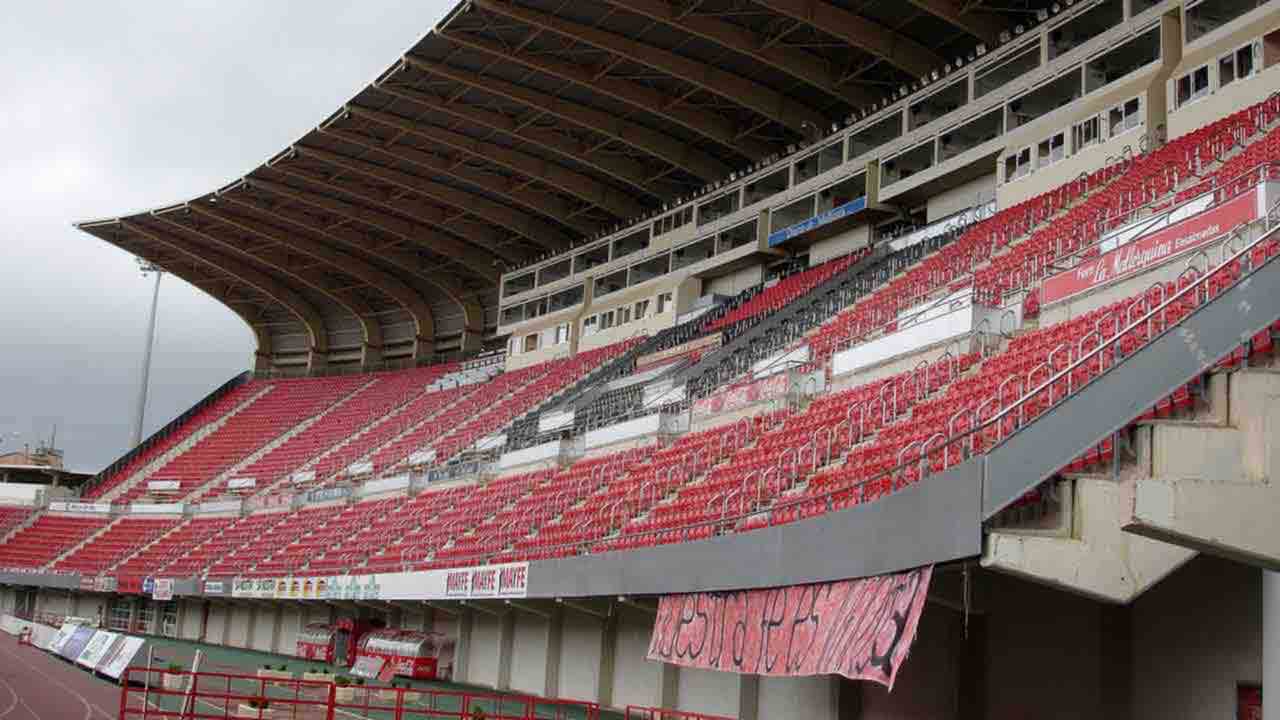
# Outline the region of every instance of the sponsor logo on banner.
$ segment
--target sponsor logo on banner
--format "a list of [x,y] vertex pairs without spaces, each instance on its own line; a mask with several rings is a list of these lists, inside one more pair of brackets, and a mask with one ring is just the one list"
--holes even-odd
[[470,596],[471,592],[471,572],[467,570],[457,570],[455,571],[447,571],[445,586],[445,593],[447,597],[460,597],[465,598]]
[[703,669],[772,676],[804,676],[838,674],[853,679],[877,682],[892,689],[896,675],[911,648],[930,585],[932,566],[902,573],[846,581],[737,592],[711,592],[662,596],[646,658],[650,660]]
[[100,576],[95,578],[94,589],[99,592],[114,592],[116,589],[116,578],[107,576]]
[[1041,304],[1046,305],[1138,273],[1219,237],[1241,224],[1258,219],[1257,194],[1249,191],[1213,208],[1170,226],[1135,239],[1103,255],[1081,263],[1072,269],[1046,279],[1043,284]]
[[498,571],[494,568],[479,568],[471,571],[471,579],[470,581],[472,597],[493,597],[497,595],[498,587]]
[[108,514],[111,510],[111,505],[108,503],[86,503],[74,502],[57,501],[50,502],[48,508],[50,512],[64,512],[85,513]]
[[219,595],[224,593],[224,583],[221,581],[206,581],[203,586],[203,590],[205,594],[210,594]]
[[694,402],[693,412],[694,416],[706,416],[735,411],[755,403],[785,396],[789,388],[789,380],[785,374],[774,374],[759,380],[735,385]]
[[259,598],[271,598],[275,596],[277,581],[273,579],[265,578],[260,578],[253,583],[252,595]]
[[523,597],[527,594],[528,586],[528,564],[523,564],[502,567],[499,571],[498,596],[507,597]]
[[768,238],[768,246],[773,247],[804,234],[824,225],[849,217],[865,208],[866,204],[865,196],[832,208],[806,220],[770,234]]
[[155,600],[160,601],[165,601],[172,600],[174,596],[174,580],[170,578],[160,578],[155,580],[152,595]]
[[81,590],[93,591],[95,588],[95,576],[85,576],[81,575],[79,582],[79,586]]
[[349,497],[353,491],[351,487],[345,486],[332,487],[313,490],[306,494],[306,499],[308,503],[316,503]]
[[155,585],[155,578],[148,576],[143,579],[142,584],[142,592],[149,595],[154,593]]
[[[256,584],[253,579],[246,579],[238,578],[233,582],[232,593],[233,597],[254,597]],[[209,586],[206,582],[206,588]]]

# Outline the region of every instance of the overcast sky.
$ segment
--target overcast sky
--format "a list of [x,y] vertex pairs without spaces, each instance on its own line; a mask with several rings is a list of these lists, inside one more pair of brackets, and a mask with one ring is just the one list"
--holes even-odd
[[[21,433],[0,443],[0,452],[47,438],[55,423],[69,466],[95,472],[127,449],[135,404],[150,288],[129,255],[72,228],[74,221],[113,216],[183,201],[237,178],[303,135],[389,66],[454,5],[453,0],[138,0],[98,2],[47,0],[6,3],[0,23],[0,336],[0,434]],[[155,430],[219,384],[249,367],[253,337],[238,317],[184,282],[164,277],[146,429]]]

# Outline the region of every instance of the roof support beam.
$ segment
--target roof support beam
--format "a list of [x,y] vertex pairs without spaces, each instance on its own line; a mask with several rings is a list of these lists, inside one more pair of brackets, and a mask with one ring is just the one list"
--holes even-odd
[[304,326],[308,333],[311,351],[323,355],[328,353],[328,338],[324,321],[311,303],[273,278],[249,266],[198,246],[194,243],[154,229],[131,219],[121,219],[121,225],[130,232],[165,246],[189,258],[239,279],[266,295],[292,313]]
[[[412,132],[422,138],[501,166],[600,207],[620,218],[628,218],[644,212],[645,208],[634,200],[588,176],[517,150],[478,140],[467,135],[443,128],[417,123]],[[350,103],[346,108],[356,116],[358,110],[367,112],[368,109]]]
[[589,165],[597,170],[652,196],[660,197],[663,192],[651,186],[650,174],[641,163],[624,157],[607,156],[599,153],[586,153],[587,147],[571,140],[556,131],[535,126],[521,126],[513,119],[499,112],[460,103],[403,84],[393,75],[388,79],[380,81],[373,87],[386,95],[414,103],[425,109],[443,112],[459,120],[494,130],[544,149]]
[[[114,245],[157,264],[166,272],[180,279],[198,289],[225,306],[245,323],[256,339],[255,358],[255,369],[265,369],[269,367],[273,346],[271,335],[266,325],[246,309],[245,304],[230,299],[224,287],[225,282],[214,280],[182,267],[176,263],[165,262],[166,258],[160,254],[130,247],[125,243],[109,234],[102,232],[103,224],[92,227],[81,224],[80,229],[95,235]],[[124,227],[117,221],[111,224],[116,228]],[[255,303],[248,306],[256,309],[260,309]]]
[[[259,188],[273,194],[369,225],[462,263],[471,271],[494,283],[500,279],[500,273],[493,268],[492,261],[496,255],[476,249],[436,231],[432,227],[407,219],[363,208],[353,203],[333,198],[257,176],[247,179],[250,188]],[[320,182],[306,175],[286,171],[279,165],[274,170],[314,183]],[[342,188],[345,193],[353,194],[357,191]]]
[[[708,153],[670,136],[629,120],[537,90],[523,87],[498,78],[455,68],[406,54],[405,61],[412,68],[454,81],[522,104],[534,111],[548,114],[611,138],[616,141],[655,156],[706,181],[722,179],[732,171],[730,167]],[[589,162],[586,158],[578,157],[580,161]]]
[[415,326],[415,337],[419,343],[432,343],[434,338],[434,316],[427,301],[415,290],[395,277],[350,254],[335,250],[325,244],[297,234],[290,234],[250,218],[235,215],[218,206],[193,203],[191,207],[193,211],[242,231],[289,248],[307,255],[372,286],[401,305],[413,318]]
[[658,114],[728,149],[754,160],[760,160],[773,152],[771,144],[746,137],[746,132],[729,119],[708,111],[682,105],[681,98],[671,97],[639,83],[605,76],[600,77],[586,68],[568,62],[526,52],[513,52],[500,44],[445,29],[441,35],[455,44],[490,54],[495,57],[574,83],[645,112]]
[[746,107],[799,133],[805,133],[805,125],[811,124],[815,129],[824,127],[829,121],[823,114],[762,84],[708,64],[687,58],[659,47],[643,43],[620,35],[554,15],[498,0],[471,0],[479,7],[542,30],[555,33],[618,55],[681,79],[704,90]]
[[[412,273],[438,288],[460,308],[464,317],[464,327],[477,332],[483,328],[483,310],[472,294],[447,272],[440,268],[425,267],[417,255],[390,247],[374,247],[367,236],[348,228],[338,227],[319,227],[314,220],[304,214],[282,207],[268,207],[240,191],[223,193],[221,197],[246,209],[283,221],[304,231],[359,251],[373,254],[404,272]],[[267,180],[257,179],[251,181],[251,187],[298,203],[305,204],[330,212],[342,213],[342,203],[295,190],[287,186]],[[471,269],[485,280],[496,285],[499,281],[500,274],[494,264],[477,262]],[[393,230],[378,228],[384,232],[410,243],[415,241]],[[426,236],[418,235],[419,240],[430,240],[435,233],[428,231]]]
[[[354,131],[331,126],[318,131],[347,143],[356,145],[369,152],[375,152],[406,161],[433,173],[447,176],[502,196],[528,210],[541,213],[583,235],[589,234],[598,229],[595,223],[586,222],[571,216],[574,208],[560,197],[548,192],[508,181],[504,176],[484,172],[458,162],[452,162],[444,157],[402,144],[386,147],[375,138]],[[352,114],[359,117],[360,113],[353,107]]]
[[824,0],[756,0],[762,5],[774,11],[800,21],[870,53],[916,77],[922,77],[931,71],[942,67],[946,62],[930,49],[902,35],[842,8],[830,4]]
[[1001,23],[990,17],[973,13],[966,10],[963,3],[952,0],[907,0],[913,5],[961,29],[992,47],[996,44],[999,34],[1004,28]]
[[802,50],[774,45],[765,47],[762,39],[749,29],[709,16],[684,13],[668,0],[607,0],[613,5],[692,34],[779,70],[828,94],[854,106],[865,105],[879,100],[880,96],[850,85],[841,85],[838,76],[825,62]]
[[[157,220],[166,224],[174,231],[199,238],[232,253],[242,255],[247,262],[264,265],[287,275],[331,299],[357,319],[362,328],[364,345],[375,348],[382,348],[382,336],[381,327],[369,305],[360,297],[348,291],[340,291],[332,289],[333,281],[317,270],[299,267],[297,262],[291,260],[286,252],[258,250],[252,253],[243,242],[235,238],[222,237],[211,232],[211,227],[198,227],[193,223],[179,222],[172,217],[176,213],[166,213],[152,216]],[[195,202],[187,205],[193,214],[184,217],[189,221],[194,221],[196,216],[208,218],[211,224],[217,222],[216,218],[210,218]]]
[[[370,162],[307,146],[295,145],[294,149],[298,156],[319,161],[327,165],[388,184],[481,219],[524,237],[550,250],[559,251],[569,247],[569,238],[552,226],[525,213],[483,197],[417,176],[382,167]],[[361,195],[348,185],[312,177],[310,182],[318,182],[354,195]],[[378,202],[381,207],[405,213],[405,208],[392,205],[385,199]],[[274,165],[274,169],[308,178],[282,164]],[[441,219],[446,226],[457,218]]]

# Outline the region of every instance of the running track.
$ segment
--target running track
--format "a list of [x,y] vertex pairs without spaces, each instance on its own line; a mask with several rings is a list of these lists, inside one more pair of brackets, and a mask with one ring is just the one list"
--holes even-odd
[[121,691],[118,686],[99,679],[39,649],[17,645],[16,639],[0,632],[0,720],[117,720]]

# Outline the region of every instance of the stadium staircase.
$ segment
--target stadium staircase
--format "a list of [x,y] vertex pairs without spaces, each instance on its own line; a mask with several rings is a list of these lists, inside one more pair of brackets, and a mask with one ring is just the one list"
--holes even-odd
[[273,386],[268,384],[256,390],[250,390],[248,397],[238,403],[226,412],[198,428],[176,445],[150,460],[142,467],[130,474],[124,481],[112,486],[96,499],[102,502],[113,502],[122,495],[131,491],[152,474],[192,448],[222,427],[234,417],[248,408],[271,391]]
[[284,445],[297,436],[334,413],[343,411],[350,402],[377,384],[376,378],[372,378],[326,407],[318,413],[303,420],[244,457],[205,483],[194,488],[185,496],[183,500],[190,502],[202,500],[214,494],[231,479],[239,476],[248,468],[276,449]]

